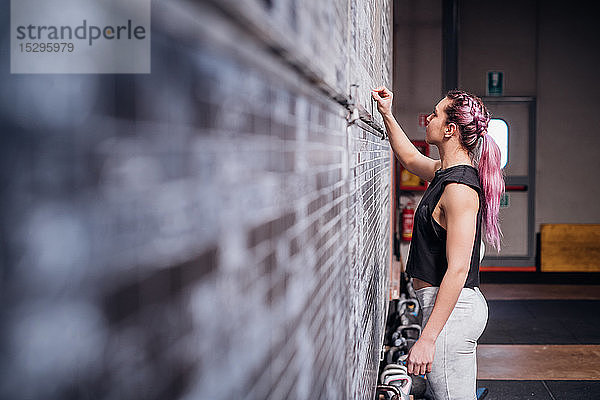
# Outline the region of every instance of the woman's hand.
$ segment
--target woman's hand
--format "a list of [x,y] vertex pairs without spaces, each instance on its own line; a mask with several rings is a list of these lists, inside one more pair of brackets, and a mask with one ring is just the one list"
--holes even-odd
[[424,337],[422,337],[410,348],[407,359],[407,371],[409,374],[420,375],[431,371],[435,350],[435,342],[428,340]]
[[384,86],[380,86],[372,90],[372,96],[377,102],[377,108],[380,113],[384,116],[391,113],[391,109],[393,96],[393,93]]

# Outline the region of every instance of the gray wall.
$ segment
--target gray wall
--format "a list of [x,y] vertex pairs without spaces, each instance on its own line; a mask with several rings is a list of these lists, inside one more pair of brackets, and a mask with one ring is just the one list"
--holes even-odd
[[[429,114],[437,103],[442,97],[442,14],[441,0],[404,0],[395,2],[394,7],[394,96],[393,107],[394,115],[405,132],[413,140],[425,141],[425,129],[419,127],[418,120],[419,113]],[[422,192],[416,192],[410,193],[404,192],[400,199],[397,222],[401,224],[401,211],[411,198],[418,204],[422,196]],[[401,242],[400,249],[402,260],[406,263],[409,250],[409,242]],[[436,146],[430,146],[430,157],[439,158]]]
[[463,0],[460,5],[459,85],[479,95],[485,95],[486,71],[498,69],[504,71],[506,96],[535,96],[537,100],[535,223],[537,232],[541,223],[600,223],[600,204],[597,200],[600,192],[597,175],[600,170],[600,160],[594,152],[600,145],[600,121],[595,116],[600,104],[600,98],[597,93],[600,86],[597,74],[600,57],[600,29],[595,21],[592,8],[573,2],[543,1],[529,0],[486,2]]
[[460,0],[459,64],[459,87],[481,96],[486,95],[486,72],[500,70],[504,72],[504,96],[536,96],[536,83],[536,0],[480,1]]
[[[390,169],[389,144],[363,128],[346,125],[346,109],[321,90],[324,85],[346,95],[352,83],[359,84],[355,99],[370,110],[370,88],[380,84],[391,85],[391,1],[204,1],[153,1],[152,18],[152,75],[9,75],[8,62],[0,65],[2,143],[0,147],[2,298],[0,398],[16,399],[92,398],[97,399],[366,399],[374,396],[388,290]],[[1,11],[3,26],[9,26],[7,1]],[[3,51],[7,55],[8,37],[2,37]]]
[[442,57],[442,12],[440,0],[427,0],[423,1],[399,1],[395,3],[394,56],[394,114],[397,119],[409,137],[414,140],[425,140],[425,131],[418,128],[418,114],[423,113],[430,113],[435,105],[442,97],[441,91],[442,83],[441,69]]
[[537,166],[536,223],[600,223],[600,181],[598,177],[600,170],[600,158],[597,153],[600,143],[600,119],[597,114],[600,107],[600,81],[598,77],[600,58],[600,27],[597,22],[597,13],[593,3],[539,1],[539,32],[537,84],[538,88]]

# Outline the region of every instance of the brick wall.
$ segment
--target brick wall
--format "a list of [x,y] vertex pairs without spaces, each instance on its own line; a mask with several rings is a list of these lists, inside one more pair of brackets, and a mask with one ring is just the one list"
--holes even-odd
[[[3,145],[0,150],[2,282],[2,316],[0,398],[186,399],[359,399],[373,397],[385,314],[388,279],[390,214],[390,146],[365,127],[347,126],[346,109],[324,91],[323,86],[348,95],[351,83],[360,85],[353,98],[372,112],[368,88],[378,84],[390,84],[391,1],[322,1],[188,2],[183,0],[152,3],[152,75],[9,75],[8,62],[1,65]],[[8,23],[6,4],[2,10],[3,22]]]

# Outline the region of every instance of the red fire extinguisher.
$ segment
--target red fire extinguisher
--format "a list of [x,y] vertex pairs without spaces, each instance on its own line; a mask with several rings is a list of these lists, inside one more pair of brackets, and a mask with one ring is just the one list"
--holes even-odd
[[415,208],[415,204],[411,199],[402,212],[402,241],[410,241],[412,238],[412,234],[414,219]]

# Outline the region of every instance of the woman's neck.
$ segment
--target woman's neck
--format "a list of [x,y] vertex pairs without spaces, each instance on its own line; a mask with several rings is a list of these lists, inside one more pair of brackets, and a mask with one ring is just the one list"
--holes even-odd
[[453,151],[448,151],[442,148],[438,148],[440,154],[441,164],[441,169],[445,169],[457,165],[473,165],[467,151],[460,149],[456,149]]

